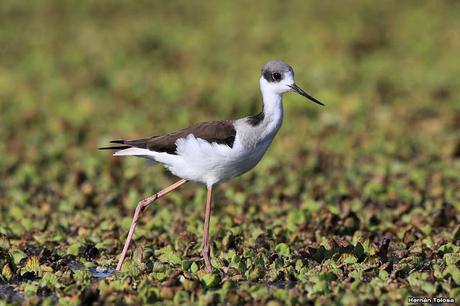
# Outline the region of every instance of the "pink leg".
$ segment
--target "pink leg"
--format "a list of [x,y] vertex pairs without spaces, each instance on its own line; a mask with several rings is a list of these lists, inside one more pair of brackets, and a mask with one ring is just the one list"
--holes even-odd
[[118,263],[115,271],[120,271],[133,236],[140,215],[143,210],[150,204],[156,200],[177,188],[187,182],[187,180],[183,179],[169,186],[157,193],[139,202],[135,210],[134,216],[132,222],[125,244]]
[[212,273],[212,267],[210,259],[210,255],[209,234],[209,226],[211,214],[212,196],[212,186],[208,187],[207,200],[205,211],[204,230],[202,246],[202,255],[204,259],[206,268],[207,273]]

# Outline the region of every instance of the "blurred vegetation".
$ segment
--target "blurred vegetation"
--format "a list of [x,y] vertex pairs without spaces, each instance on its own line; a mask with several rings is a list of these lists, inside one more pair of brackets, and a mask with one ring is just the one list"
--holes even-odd
[[[182,1],[25,1],[3,0],[0,7],[0,298],[5,303],[83,304],[100,303],[216,304],[226,302],[233,304],[402,304],[411,296],[460,297],[460,100],[460,2],[454,1],[267,1],[188,2]],[[205,275],[199,251],[205,195],[203,186],[188,184],[145,211],[128,259],[121,274],[110,275],[125,238],[136,202],[175,180],[160,167],[146,167],[145,163],[135,158],[117,159],[95,148],[114,138],[133,138],[173,131],[195,122],[254,114],[261,108],[258,81],[261,66],[270,59],[283,59],[295,68],[297,83],[328,105],[320,108],[294,95],[285,95],[285,124],[262,162],[250,173],[219,186],[211,225],[215,274]]]

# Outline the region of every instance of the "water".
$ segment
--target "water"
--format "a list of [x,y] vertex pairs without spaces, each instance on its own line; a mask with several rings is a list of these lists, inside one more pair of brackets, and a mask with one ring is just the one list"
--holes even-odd
[[[21,303],[26,301],[27,299],[26,297],[16,291],[19,282],[5,283],[7,282],[0,282],[0,300],[6,301],[8,303]],[[114,275],[115,269],[110,267],[95,266],[88,269],[88,270],[92,275],[94,279],[98,280],[107,278]],[[71,270],[76,271],[84,269],[84,265],[76,261],[68,263],[68,266]]]
[[92,274],[94,278],[99,279],[103,279],[109,277],[113,275],[115,271],[115,269],[108,267],[103,267],[97,266],[95,267],[91,267],[89,270]]
[[25,301],[25,297],[14,290],[16,288],[10,284],[6,283],[0,283],[0,300],[4,300],[8,303],[19,303]]

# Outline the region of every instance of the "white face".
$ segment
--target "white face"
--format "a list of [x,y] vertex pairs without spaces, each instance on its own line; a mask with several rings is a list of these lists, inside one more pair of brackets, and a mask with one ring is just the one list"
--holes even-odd
[[[324,105],[323,103],[312,96],[296,85],[294,81],[294,74],[290,71],[280,73],[282,72],[274,72],[271,74],[263,75],[260,79],[260,86],[263,94],[269,94],[282,95],[287,92],[293,91],[315,103],[322,105]],[[270,80],[268,82],[267,78]]]
[[294,77],[292,73],[293,72],[288,71],[288,72],[281,73],[275,72],[274,78],[278,79],[280,75],[281,77],[282,78],[278,81],[272,81],[270,82],[266,80],[263,76],[260,78],[260,85],[262,92],[272,93],[280,95],[293,90],[291,87],[294,83]]

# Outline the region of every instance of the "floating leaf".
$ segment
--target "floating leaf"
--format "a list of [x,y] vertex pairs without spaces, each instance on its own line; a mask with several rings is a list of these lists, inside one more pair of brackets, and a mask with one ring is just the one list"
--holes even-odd
[[173,251],[171,246],[169,245],[159,250],[158,249],[157,254],[159,254],[158,259],[161,262],[166,263],[177,264],[177,265],[181,264],[182,261],[180,257],[177,253]]
[[383,281],[387,281],[389,277],[389,276],[388,272],[384,270],[380,270],[379,273],[379,278],[383,280]]
[[26,254],[22,251],[18,249],[17,249],[9,252],[10,255],[15,265],[18,265],[22,259],[27,258],[27,254]]
[[344,254],[342,254],[340,258],[340,261],[346,264],[353,264],[357,262],[358,260],[356,256],[352,254],[346,253]]
[[40,282],[40,287],[48,286],[55,287],[58,285],[58,279],[55,274],[49,272],[45,272],[42,277],[42,278]]
[[448,265],[445,270],[443,274],[446,276],[451,276],[454,282],[458,285],[460,285],[460,270],[457,266],[453,265]]
[[1,274],[7,281],[11,280],[14,275],[13,272],[10,267],[9,264],[5,264],[2,269]]
[[206,288],[213,288],[219,285],[221,281],[221,279],[219,275],[215,274],[206,274],[202,276],[201,279],[204,284]]
[[280,243],[275,247],[275,251],[280,255],[284,257],[288,257],[290,254],[290,249],[288,245],[284,243]]

